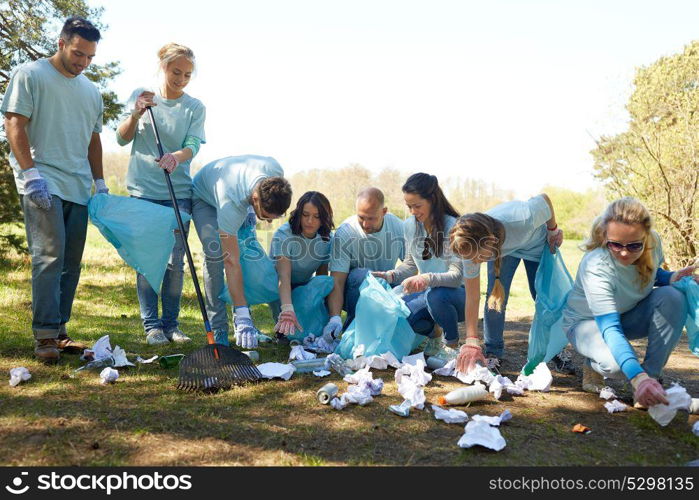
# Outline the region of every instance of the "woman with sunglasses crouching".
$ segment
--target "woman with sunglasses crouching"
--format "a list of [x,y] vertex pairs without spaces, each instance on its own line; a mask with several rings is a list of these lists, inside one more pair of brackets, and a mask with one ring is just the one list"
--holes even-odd
[[[576,280],[563,312],[563,327],[570,341],[579,353],[587,358],[583,368],[583,391],[598,392],[604,385],[603,377],[618,378],[625,376],[633,386],[635,403],[644,407],[667,403],[666,394],[658,380],[670,354],[679,340],[686,317],[686,304],[684,296],[680,291],[669,285],[682,278],[693,274],[697,266],[691,266],[675,272],[665,271],[660,266],[664,260],[660,238],[653,229],[649,211],[635,198],[625,197],[611,203],[593,224],[589,240],[584,243],[585,254],[578,269]],[[628,341],[648,337],[645,359],[641,364]]]

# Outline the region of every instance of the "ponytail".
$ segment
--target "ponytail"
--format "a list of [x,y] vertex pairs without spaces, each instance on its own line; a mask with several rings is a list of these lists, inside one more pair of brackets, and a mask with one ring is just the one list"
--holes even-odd
[[502,260],[500,256],[494,261],[495,280],[491,291],[487,301],[488,308],[497,312],[501,312],[503,307],[505,295],[504,287],[500,279],[500,275]]

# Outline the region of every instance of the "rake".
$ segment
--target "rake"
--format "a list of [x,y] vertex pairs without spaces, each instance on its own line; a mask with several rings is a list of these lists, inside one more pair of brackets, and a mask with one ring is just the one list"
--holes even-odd
[[[262,375],[248,356],[233,348],[215,342],[202,295],[180,212],[169,173],[163,169],[165,175],[170,196],[173,205],[178,226],[183,242],[188,263],[204,324],[208,345],[193,352],[182,359],[179,366],[179,378],[178,389],[191,392],[199,390],[207,392],[215,392],[228,389],[233,385],[260,380]],[[164,153],[152,109],[148,106],[147,111],[149,115],[160,157],[162,158]]]

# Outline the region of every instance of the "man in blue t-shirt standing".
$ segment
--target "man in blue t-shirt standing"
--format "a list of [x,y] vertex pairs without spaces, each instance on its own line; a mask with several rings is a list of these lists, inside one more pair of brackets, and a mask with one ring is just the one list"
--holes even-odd
[[97,192],[108,193],[103,177],[100,133],[102,128],[103,102],[98,88],[82,74],[94,57],[101,33],[88,21],[75,16],[66,20],[60,35],[57,52],[49,58],[40,59],[21,66],[13,74],[0,108],[5,117],[4,124],[11,150],[10,161],[23,210],[26,234],[32,261],[32,328],[35,340],[35,354],[41,361],[54,362],[59,359],[59,351],[80,353],[85,346],[67,336],[65,324],[69,321],[72,305],[80,274],[80,267],[86,236],[88,215],[87,208],[93,181]]

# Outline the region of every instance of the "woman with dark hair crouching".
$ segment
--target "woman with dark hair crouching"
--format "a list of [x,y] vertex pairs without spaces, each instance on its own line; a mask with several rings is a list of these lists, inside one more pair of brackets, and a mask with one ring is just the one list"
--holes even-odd
[[330,255],[332,230],[334,229],[333,212],[327,197],[316,191],[308,191],[301,196],[287,223],[283,224],[273,235],[269,255],[276,260],[276,267],[279,279],[279,291],[280,301],[269,304],[276,323],[277,338],[282,342],[286,340],[286,336],[295,334],[297,329],[302,331],[303,329],[297,318],[292,301],[292,289],[307,284],[314,276],[327,275]]

